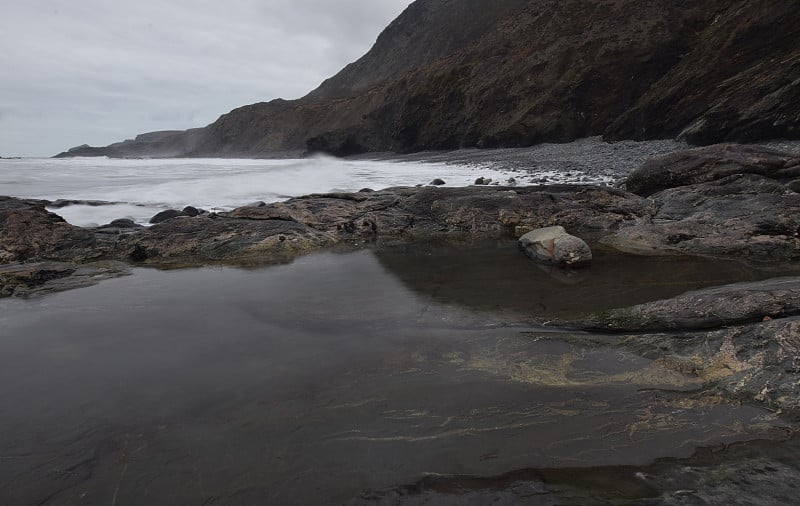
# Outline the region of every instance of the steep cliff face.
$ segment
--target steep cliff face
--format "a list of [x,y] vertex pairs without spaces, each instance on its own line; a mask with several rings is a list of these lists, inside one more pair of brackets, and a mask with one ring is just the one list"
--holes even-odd
[[191,133],[191,142],[172,136],[172,144],[190,146],[182,155],[260,156],[280,151],[315,150],[341,155],[370,151],[409,151],[466,147],[513,147],[601,134],[610,140],[682,137],[694,143],[800,137],[800,11],[800,0],[708,0],[704,2],[661,0],[418,0],[385,30],[368,53],[302,99],[255,104],[235,109],[201,131]]

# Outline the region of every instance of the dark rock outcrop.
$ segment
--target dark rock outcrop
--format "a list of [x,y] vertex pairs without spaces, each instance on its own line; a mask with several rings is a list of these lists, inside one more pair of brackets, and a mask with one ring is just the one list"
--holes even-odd
[[627,190],[642,196],[649,196],[655,193],[672,188],[716,181],[733,175],[752,174],[786,183],[800,178],[800,155],[783,152],[755,145],[721,144],[702,148],[681,151],[665,156],[651,159],[629,176],[625,183]]
[[800,26],[794,21],[800,12],[797,1],[771,0],[711,0],[700,3],[643,2],[636,0],[496,0],[488,3],[475,0],[418,0],[384,30],[372,50],[302,99],[252,104],[233,110],[205,128],[182,132],[157,132],[103,148],[78,147],[62,156],[264,156],[307,150],[349,155],[373,151],[404,152],[465,147],[511,147],[604,134],[610,140],[682,137],[695,144],[800,137]]
[[182,217],[190,217],[189,214],[182,211],[172,209],[168,209],[160,212],[153,216],[149,221],[150,224],[155,224],[160,223],[177,218]]
[[84,260],[99,256],[103,253],[95,250],[96,243],[95,238],[91,231],[68,224],[61,217],[47,211],[42,203],[0,196],[0,263],[47,259],[52,260]]
[[726,396],[767,405],[796,413],[800,411],[800,398],[797,394],[797,386],[800,382],[800,278],[792,277],[748,283],[740,283],[690,292],[673,298],[594,314],[582,321],[571,323],[584,328],[621,332],[624,337],[623,346],[657,361],[660,366],[694,376],[704,381],[707,389],[716,389]]
[[800,278],[791,277],[746,283],[739,283],[689,292],[671,299],[647,303],[627,308],[612,310],[592,315],[580,324],[581,327],[608,331],[662,331],[684,329],[705,329],[760,321],[765,318],[778,318],[800,315]]
[[122,239],[115,248],[117,257],[152,263],[266,261],[288,258],[316,249],[341,244],[355,245],[376,241],[391,242],[425,240],[470,240],[513,236],[519,232],[563,222],[589,239],[597,240],[624,225],[644,218],[649,211],[647,201],[611,188],[555,186],[541,188],[444,188],[440,187],[396,188],[370,192],[318,194],[266,205],[246,206],[227,213],[202,215],[191,219],[169,220]]
[[797,156],[751,146],[721,145],[680,152],[650,161],[631,175],[626,184],[629,189],[643,195],[648,195],[656,210],[650,219],[620,230],[603,239],[604,244],[626,252],[640,254],[689,254],[715,256],[735,256],[764,261],[781,261],[800,257],[800,195],[789,187],[800,161]]
[[127,275],[130,269],[124,264],[117,262],[94,262],[78,265],[71,263],[46,261],[29,263],[13,263],[0,266],[0,297],[14,296],[19,297],[26,297],[62,291],[89,286],[111,278]]

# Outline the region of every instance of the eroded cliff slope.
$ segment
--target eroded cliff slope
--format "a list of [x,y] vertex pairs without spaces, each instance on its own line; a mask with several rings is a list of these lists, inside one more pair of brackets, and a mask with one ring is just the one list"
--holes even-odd
[[513,147],[603,134],[608,140],[682,137],[696,144],[800,137],[800,0],[679,1],[646,0],[417,0],[381,34],[372,50],[303,98],[294,101],[278,100],[241,107],[226,114],[207,127],[158,138],[157,143],[146,138],[103,148],[83,148],[70,151],[68,155],[107,154],[114,156],[266,156],[280,152],[321,151],[342,155],[373,151],[405,152],[466,147]]

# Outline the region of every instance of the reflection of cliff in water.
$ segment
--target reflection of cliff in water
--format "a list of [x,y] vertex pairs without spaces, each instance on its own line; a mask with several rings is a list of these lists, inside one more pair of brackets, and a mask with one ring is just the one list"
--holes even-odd
[[476,247],[460,248],[417,244],[380,250],[375,253],[381,264],[414,291],[437,302],[463,305],[474,309],[517,312],[537,316],[565,316],[576,313],[622,307],[665,298],[703,287],[789,275],[800,273],[800,265],[765,268],[761,269],[735,261],[686,257],[638,257],[596,251],[592,265],[585,269],[569,271],[532,262],[516,249],[516,243],[503,242]]

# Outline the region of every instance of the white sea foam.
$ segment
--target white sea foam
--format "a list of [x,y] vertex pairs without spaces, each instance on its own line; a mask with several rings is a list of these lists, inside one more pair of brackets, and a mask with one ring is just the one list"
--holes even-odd
[[274,202],[295,196],[339,190],[356,191],[365,187],[376,189],[429,183],[435,178],[441,178],[450,186],[467,186],[482,176],[503,182],[518,174],[487,165],[464,165],[414,162],[347,160],[324,157],[291,160],[195,159],[116,160],[100,158],[0,160],[0,195],[53,200],[59,199],[108,201],[116,204],[103,206],[73,205],[51,210],[75,225],[88,226],[106,223],[114,219],[126,217],[143,224],[160,210],[190,205],[208,210],[227,210],[256,201]]

